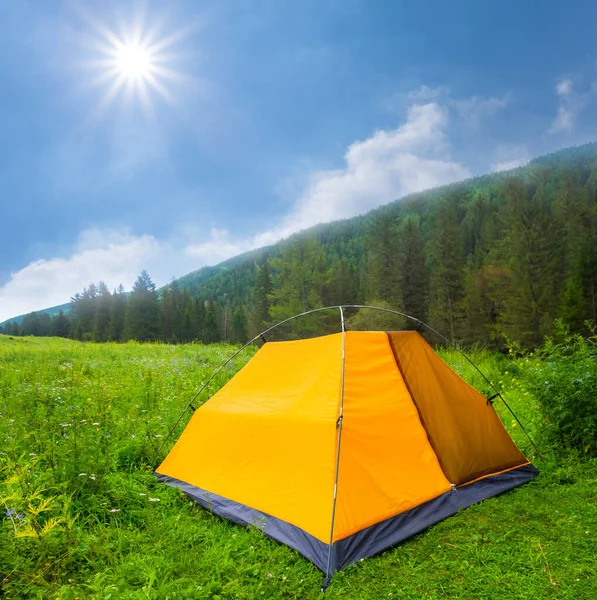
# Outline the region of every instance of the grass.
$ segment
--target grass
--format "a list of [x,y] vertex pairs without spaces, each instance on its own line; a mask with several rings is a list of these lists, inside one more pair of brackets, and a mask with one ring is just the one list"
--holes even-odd
[[[170,487],[158,484],[152,474],[152,459],[167,432],[198,387],[231,352],[233,347],[192,345],[84,344],[62,339],[11,338],[0,335],[0,494],[14,514],[0,519],[0,594],[3,598],[192,599],[318,598],[322,574],[296,552],[272,541],[254,529],[240,527],[210,514]],[[529,484],[469,508],[379,556],[358,563],[335,576],[325,597],[332,599],[430,598],[535,598],[594,599],[597,595],[597,462],[559,456],[544,446],[544,459],[533,458],[542,475]],[[539,431],[540,417],[537,405],[526,384],[526,374],[537,366],[532,359],[515,359],[478,352],[475,357],[535,436]],[[443,357],[483,392],[485,383],[457,354],[447,353]],[[244,364],[254,350],[249,349],[232,362],[209,388],[212,394]],[[508,412],[496,405],[517,443],[530,456],[532,448]]]

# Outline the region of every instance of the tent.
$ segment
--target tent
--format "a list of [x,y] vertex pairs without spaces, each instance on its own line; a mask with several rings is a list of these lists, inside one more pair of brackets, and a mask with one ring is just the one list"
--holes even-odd
[[381,552],[466,507],[532,480],[538,473],[510,438],[491,402],[453,372],[418,332],[343,331],[337,334],[295,341],[267,342],[232,379],[196,411],[178,441],[155,472],[160,481],[179,488],[205,508],[236,523],[255,525],[270,537],[297,550],[325,573],[324,588],[333,573],[360,559]]

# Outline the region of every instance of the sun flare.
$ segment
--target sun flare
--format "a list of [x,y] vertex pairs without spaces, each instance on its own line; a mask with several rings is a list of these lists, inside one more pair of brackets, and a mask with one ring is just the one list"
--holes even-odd
[[144,27],[142,22],[133,23],[129,28],[119,27],[119,34],[96,21],[92,21],[92,25],[99,37],[91,43],[91,47],[97,52],[96,57],[87,64],[97,72],[92,85],[108,86],[92,114],[97,118],[106,112],[120,95],[127,104],[140,106],[144,113],[150,116],[154,114],[154,98],[156,97],[169,103],[173,102],[171,88],[189,79],[172,69],[175,58],[170,51],[171,47],[187,36],[188,30],[180,30],[168,35],[156,37],[157,28]]
[[138,44],[124,44],[116,50],[114,59],[116,69],[125,77],[129,79],[142,79],[147,80],[151,73],[153,64],[151,55],[146,48]]

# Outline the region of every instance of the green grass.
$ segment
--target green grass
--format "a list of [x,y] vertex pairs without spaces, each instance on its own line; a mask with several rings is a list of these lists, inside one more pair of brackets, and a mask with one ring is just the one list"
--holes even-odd
[[[4,598],[195,599],[318,598],[322,574],[298,553],[263,536],[254,529],[237,526],[204,511],[178,491],[158,483],[152,475],[152,458],[175,419],[200,385],[234,348],[228,346],[111,344],[84,344],[60,339],[0,338],[0,495],[15,515],[0,518],[0,595]],[[595,599],[597,590],[597,462],[556,456],[545,446],[545,459],[534,459],[542,474],[529,484],[469,508],[379,556],[360,562],[335,576],[325,597],[332,599],[429,598],[536,598]],[[512,359],[478,352],[475,357],[535,436],[541,421],[538,407],[524,380],[535,359]],[[443,357],[484,392],[484,383],[469,365],[452,352]],[[225,369],[210,388],[211,394],[238,370],[255,350],[249,349]],[[531,456],[530,446],[508,413],[496,405],[517,443]]]

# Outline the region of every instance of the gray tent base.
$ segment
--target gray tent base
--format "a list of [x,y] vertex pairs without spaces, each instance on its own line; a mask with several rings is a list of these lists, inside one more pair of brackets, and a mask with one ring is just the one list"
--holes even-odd
[[[370,557],[396,545],[465,508],[529,482],[538,475],[538,471],[531,463],[505,472],[487,477],[445,493],[421,505],[368,527],[333,544],[331,569],[328,578],[334,573],[363,558]],[[298,527],[249,507],[181,481],[155,472],[159,481],[182,490],[192,499],[212,513],[242,525],[253,525],[269,537],[296,550],[326,574],[328,566],[329,545],[317,539]]]

